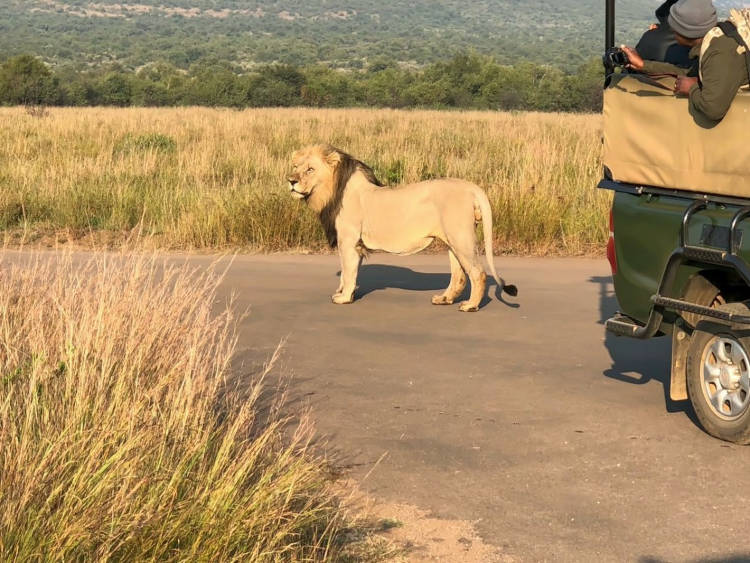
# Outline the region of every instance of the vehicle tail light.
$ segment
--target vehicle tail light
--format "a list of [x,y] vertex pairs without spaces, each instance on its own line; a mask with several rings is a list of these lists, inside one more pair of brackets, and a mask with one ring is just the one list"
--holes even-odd
[[613,211],[610,209],[609,222],[609,237],[607,245],[607,257],[609,261],[613,275],[617,274],[617,260],[615,248],[615,232],[613,215]]

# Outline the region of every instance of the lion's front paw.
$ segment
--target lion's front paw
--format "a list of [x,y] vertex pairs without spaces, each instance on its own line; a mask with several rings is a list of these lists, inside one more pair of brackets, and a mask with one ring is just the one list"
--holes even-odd
[[476,312],[480,309],[477,305],[473,305],[468,302],[469,301],[465,301],[460,304],[459,309],[462,312]]
[[432,297],[432,304],[437,305],[451,305],[453,304],[453,300],[449,299],[443,294],[439,295],[437,295]]
[[341,293],[335,293],[331,298],[333,303],[338,304],[351,304],[353,301],[353,295],[345,295]]

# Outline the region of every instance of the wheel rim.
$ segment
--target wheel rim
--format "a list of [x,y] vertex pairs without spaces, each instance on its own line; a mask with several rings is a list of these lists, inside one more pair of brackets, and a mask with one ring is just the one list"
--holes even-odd
[[734,338],[727,336],[716,336],[708,344],[703,355],[702,366],[702,388],[705,399],[715,414],[722,419],[730,421],[735,420],[743,415],[750,405],[750,360],[743,346]]

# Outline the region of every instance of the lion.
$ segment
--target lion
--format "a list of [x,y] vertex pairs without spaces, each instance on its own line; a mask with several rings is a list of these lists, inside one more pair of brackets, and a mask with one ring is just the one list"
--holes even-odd
[[[460,179],[439,179],[384,188],[370,167],[344,152],[329,145],[314,145],[298,150],[292,157],[293,172],[288,178],[291,195],[298,200],[303,200],[319,217],[331,248],[338,248],[341,264],[340,285],[331,298],[336,305],[353,303],[358,271],[363,257],[370,251],[383,251],[399,255],[411,255],[426,249],[436,238],[448,245],[451,274],[450,283],[443,293],[432,298],[434,305],[451,305],[464,291],[468,277],[471,283],[470,297],[459,305],[460,312],[477,312],[486,289],[486,274],[478,257],[476,224],[482,220],[485,233],[493,233],[491,207],[486,194],[478,185]],[[498,285],[498,290],[512,296],[518,295],[516,287],[505,283],[496,272],[493,260],[492,236],[484,236],[487,264]]]

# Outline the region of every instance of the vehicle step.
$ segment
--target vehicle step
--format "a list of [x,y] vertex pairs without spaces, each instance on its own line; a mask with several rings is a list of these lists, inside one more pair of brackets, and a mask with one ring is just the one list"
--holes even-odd
[[633,337],[638,329],[643,328],[631,319],[621,315],[616,315],[616,316],[606,321],[605,326],[607,331],[618,336],[622,336]]
[[686,246],[683,250],[683,254],[686,259],[698,262],[720,265],[725,263],[725,258],[729,253],[725,250],[719,250],[702,247]]
[[661,306],[671,310],[682,312],[687,312],[728,322],[733,323],[750,325],[750,316],[720,310],[676,299],[656,295],[651,298],[654,305]]

